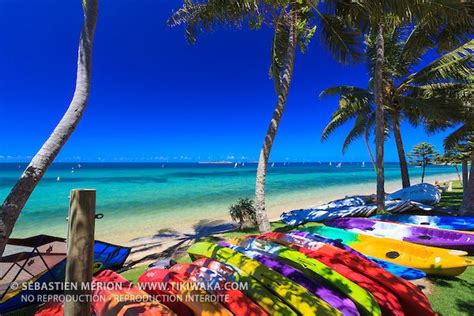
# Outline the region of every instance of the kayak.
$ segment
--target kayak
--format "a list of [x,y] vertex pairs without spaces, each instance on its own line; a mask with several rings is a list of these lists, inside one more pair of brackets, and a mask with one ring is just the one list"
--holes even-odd
[[421,183],[397,191],[386,196],[386,200],[399,200],[412,201],[425,204],[432,205],[436,204],[440,201],[441,197],[441,193],[436,186],[426,183]]
[[160,315],[177,315],[166,306],[155,300],[145,292],[133,285],[121,275],[109,270],[105,270],[93,278],[93,288],[95,288],[93,295],[94,299],[92,303],[92,307],[95,315],[99,316],[118,315],[122,316],[129,315],[157,316]]
[[445,229],[467,231],[474,231],[474,217],[441,216],[410,215],[376,215],[370,218],[373,219],[400,223],[418,225],[422,225],[436,228]]
[[220,246],[226,247],[239,252],[248,257],[258,261],[266,266],[288,278],[304,287],[313,294],[319,297],[338,310],[344,315],[350,315],[357,316],[359,313],[354,303],[349,299],[317,279],[311,278],[295,268],[294,268],[268,256],[266,256],[259,252],[253,250],[223,242],[219,242]]
[[343,250],[334,246],[317,241],[311,241],[306,238],[284,233],[272,232],[257,237],[260,238],[275,241],[288,246],[324,263],[334,270],[368,290],[374,295],[382,309],[383,315],[436,315],[426,297],[411,283],[393,275],[369,260],[364,259],[359,256]]
[[[205,316],[216,316],[221,315],[228,316],[232,316],[232,313],[218,302],[206,298],[210,297],[205,290],[194,284],[183,276],[173,271],[159,268],[153,268],[146,271],[138,278],[138,282],[145,291],[155,297],[161,302],[174,309],[179,316],[185,311],[185,315],[189,315],[189,311],[192,311],[190,315],[195,314]],[[183,305],[187,307],[185,309]]]
[[175,272],[192,281],[201,284],[206,284],[206,287],[211,290],[210,292],[217,295],[217,297],[226,298],[219,301],[219,302],[231,311],[235,316],[263,316],[270,315],[240,291],[232,288],[229,283],[215,272],[209,269],[193,264],[176,264],[168,270]]
[[464,250],[468,252],[474,250],[474,234],[441,229],[404,224],[379,221],[367,218],[342,218],[326,222],[325,225],[344,229],[379,237],[391,238],[429,246],[443,248]]
[[203,267],[205,267],[217,273],[228,282],[233,282],[240,285],[247,296],[255,302],[267,312],[268,314],[282,316],[288,315],[293,316],[298,314],[294,311],[279,298],[262,285],[262,284],[246,274],[229,265],[205,257],[194,260],[193,264]]
[[426,273],[420,270],[407,267],[396,264],[390,262],[365,255],[344,244],[333,239],[323,237],[319,235],[311,234],[307,232],[294,231],[289,234],[301,237],[311,240],[323,242],[337,247],[350,253],[358,256],[362,258],[373,262],[386,270],[391,273],[407,280],[413,280],[422,278],[426,276]]
[[[405,314],[398,300],[394,295],[372,280],[352,269],[337,262],[331,253],[326,256],[317,256],[316,253],[308,249],[285,243],[288,247],[302,253],[308,257],[319,261],[327,266],[332,270],[340,274],[358,285],[372,294],[380,307],[382,315],[392,316],[399,315],[401,316]],[[282,246],[268,242],[268,246],[273,248],[277,251]],[[328,248],[333,246],[323,244],[327,247],[322,248]],[[258,236],[258,238],[265,238],[265,236]]]
[[432,247],[424,246],[402,241],[386,238],[380,238],[326,226],[303,227],[301,230],[337,240],[364,254],[395,263],[413,268],[422,270],[428,274],[448,276],[455,276],[464,272],[468,266],[473,265],[473,261],[464,258],[459,256],[452,255],[449,253],[459,253],[466,254],[466,252],[462,252]]
[[319,261],[308,257],[300,252],[276,244],[253,238],[248,238],[241,240],[240,245],[245,248],[261,252],[265,255],[276,259],[294,267],[308,275],[314,278],[323,280],[336,289],[340,291],[349,298],[357,305],[359,312],[363,315],[381,315],[381,311],[379,306],[372,294],[355,283],[330,268],[326,265]]
[[192,255],[196,255],[209,257],[233,266],[254,278],[272,291],[297,312],[303,315],[341,315],[341,313],[322,300],[314,296],[306,289],[300,285],[284,277],[278,273],[266,267],[258,262],[230,249],[208,242],[199,242],[192,245],[187,251]]
[[[155,300],[148,294],[134,286],[127,280],[120,275],[110,270],[105,270],[93,278],[93,288],[95,289],[92,294],[93,300],[91,306],[91,315],[103,316],[116,315],[121,316],[130,315],[153,316],[170,316],[176,314],[166,306]],[[50,301],[45,304],[35,312],[34,316],[64,316],[64,304],[60,302]]]
[[[282,213],[280,217],[285,224],[293,226],[300,225],[307,222],[321,222],[333,219],[347,217],[367,217],[376,212],[377,205],[372,203],[372,204],[350,206],[344,205],[336,207],[328,208],[321,207],[308,209],[300,209]],[[414,201],[402,200],[386,200],[385,207],[386,211],[392,213],[400,213],[408,211],[427,211],[434,210],[432,206],[419,203]],[[359,200],[349,199],[354,202]]]

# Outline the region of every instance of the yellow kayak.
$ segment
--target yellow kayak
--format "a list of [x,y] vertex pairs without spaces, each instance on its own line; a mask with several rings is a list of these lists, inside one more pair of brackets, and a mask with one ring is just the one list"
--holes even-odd
[[239,253],[231,249],[219,246],[215,244],[207,242],[200,242],[192,245],[187,251],[193,255],[199,255],[212,258],[219,261],[233,266],[254,278],[270,289],[296,311],[303,315],[318,315],[325,316],[342,315],[339,311],[334,308],[324,301],[310,293],[306,288],[284,277],[280,274],[268,268],[262,264]]
[[368,256],[374,257],[400,265],[425,271],[428,274],[448,276],[455,276],[464,272],[468,266],[474,265],[473,261],[457,255],[452,255],[450,250],[420,245],[408,242],[385,238],[381,238],[348,231],[336,228],[324,226],[315,226],[301,229],[303,231],[324,236],[325,237],[337,240],[358,251]]

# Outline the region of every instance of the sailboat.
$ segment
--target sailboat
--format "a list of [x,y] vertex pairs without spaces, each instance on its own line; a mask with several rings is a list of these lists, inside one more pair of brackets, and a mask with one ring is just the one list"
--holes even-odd
[[274,161],[271,166],[273,168],[275,165]]
[[342,164],[341,162],[337,164],[336,167],[337,168],[341,168]]
[[239,163],[235,163],[234,166],[234,168],[237,168],[238,164]]
[[364,167],[365,167],[365,161],[364,163],[363,161],[361,166]]
[[332,162],[329,162],[329,166],[332,166]]

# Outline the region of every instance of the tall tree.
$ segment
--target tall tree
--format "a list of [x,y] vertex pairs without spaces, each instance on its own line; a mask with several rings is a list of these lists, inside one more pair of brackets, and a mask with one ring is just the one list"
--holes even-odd
[[[407,32],[407,27],[394,24],[386,23],[385,34],[385,65],[384,69],[385,95],[385,127],[387,136],[389,130],[393,131],[400,163],[402,184],[405,188],[410,185],[408,170],[401,132],[400,123],[402,119],[406,119],[416,126],[422,122],[424,117],[431,117],[434,108],[462,108],[465,101],[465,93],[474,89],[472,81],[459,78],[469,78],[470,66],[470,60],[465,58],[465,54],[474,48],[473,42],[469,42],[458,48],[441,56],[435,61],[415,72],[415,67],[420,61],[427,50],[437,44],[431,40],[423,42],[418,39],[420,33],[428,37],[428,32],[421,26],[417,25]],[[323,132],[322,137],[324,141],[338,127],[353,119],[355,124],[344,141],[343,152],[347,149],[348,145],[360,136],[365,138],[372,133],[375,122],[373,82],[373,61],[375,54],[375,41],[368,37],[367,44],[367,51],[370,79],[367,88],[360,88],[352,86],[339,86],[326,89],[321,93],[321,97],[336,95],[340,97],[338,109],[333,115],[331,120]]]
[[76,80],[76,85],[72,100],[67,110],[62,118],[49,137],[31,161],[5,200],[0,211],[0,255],[3,253],[9,237],[13,230],[16,221],[30,196],[41,179],[75,129],[83,115],[89,96],[91,77],[92,55],[92,47],[98,12],[98,0],[83,0],[82,3],[84,14],[84,20],[79,43]]
[[[469,37],[465,32],[472,31],[472,8],[469,3],[461,1],[439,0],[413,0],[409,1],[399,0],[395,1],[379,0],[359,0],[357,1],[344,1],[338,2],[339,14],[343,14],[349,23],[359,26],[361,30],[367,30],[375,37],[375,51],[373,76],[375,112],[375,133],[377,180],[377,212],[383,212],[385,203],[384,180],[384,149],[385,125],[384,108],[386,100],[384,92],[387,84],[384,80],[385,44],[384,31],[386,27],[387,19],[402,22],[417,20],[422,21],[433,27],[444,23],[444,28],[434,36],[438,39],[443,39],[443,44],[449,43],[450,48],[454,42],[459,43],[459,39]],[[423,35],[417,39],[423,41]],[[463,36],[457,36],[460,32]]]
[[286,105],[293,74],[294,64],[297,46],[304,52],[314,34],[317,25],[321,26],[321,41],[329,50],[335,58],[341,62],[347,62],[354,59],[359,59],[358,44],[359,34],[344,24],[341,17],[337,16],[337,10],[333,5],[333,1],[325,2],[302,0],[290,1],[246,0],[225,1],[215,0],[208,0],[202,3],[195,3],[188,1],[169,19],[172,26],[185,24],[187,39],[194,43],[196,32],[202,29],[211,30],[215,24],[224,24],[238,27],[244,22],[248,22],[252,28],[268,25],[274,32],[272,47],[270,74],[273,80],[277,97],[276,104],[260,153],[256,176],[255,197],[255,203],[258,226],[261,232],[269,231],[270,227],[265,206],[265,194],[266,176],[270,154]]
[[422,167],[421,183],[424,182],[426,167],[431,164],[438,160],[440,154],[435,149],[433,145],[425,142],[423,142],[416,145],[408,155],[411,159],[410,161],[413,165]]

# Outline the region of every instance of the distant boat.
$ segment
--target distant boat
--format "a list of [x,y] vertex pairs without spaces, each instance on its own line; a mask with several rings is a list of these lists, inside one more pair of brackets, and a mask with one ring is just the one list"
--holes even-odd
[[337,168],[341,168],[342,164],[341,162],[337,164],[336,167]]
[[60,182],[61,178],[58,176],[56,179],[57,182]]
[[82,166],[81,164],[78,164],[78,165],[79,170]]
[[332,166],[332,162],[329,162],[329,166]]
[[365,167],[365,161],[364,163],[363,161],[361,166],[364,167]]
[[275,165],[275,163],[272,163],[271,167],[273,168]]
[[76,172],[74,171],[74,167],[72,167],[71,172],[72,173]]
[[245,162],[243,162],[242,165],[243,168],[245,166]]
[[239,163],[235,163],[234,166],[234,168],[237,168],[238,164]]
[[165,166],[166,165],[162,164],[161,168],[164,168]]

